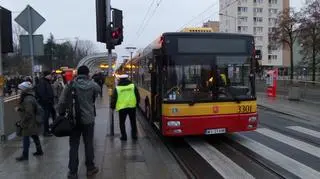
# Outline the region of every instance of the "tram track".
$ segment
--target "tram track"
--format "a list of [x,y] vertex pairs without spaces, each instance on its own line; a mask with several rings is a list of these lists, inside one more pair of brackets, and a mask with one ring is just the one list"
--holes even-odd
[[199,136],[193,137],[176,137],[178,138],[170,137],[166,137],[162,136],[160,132],[155,125],[151,126],[144,116],[140,110],[139,112],[141,117],[139,121],[144,129],[148,132],[149,135],[155,135],[160,138],[160,139],[170,152],[176,160],[188,178],[192,179],[221,178],[225,178],[213,167],[209,164],[207,160],[197,153],[187,141],[189,139],[201,139],[205,143],[207,143],[229,158],[240,166],[244,168],[256,178],[297,178],[295,176],[272,163],[241,145],[231,139],[228,134],[224,135],[207,136],[203,137]]

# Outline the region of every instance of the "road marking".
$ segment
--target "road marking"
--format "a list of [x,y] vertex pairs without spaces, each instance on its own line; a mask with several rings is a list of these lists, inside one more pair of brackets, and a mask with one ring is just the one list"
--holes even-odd
[[309,129],[303,127],[297,126],[288,126],[287,128],[294,130],[298,132],[302,133],[318,138],[320,138],[320,132]]
[[19,98],[21,96],[17,95],[13,95],[15,96],[6,97],[4,100],[4,102],[8,102]]
[[260,143],[248,138],[248,137],[237,135],[230,135],[229,137],[234,141],[254,152],[267,160],[271,161],[273,163],[294,174],[300,177],[301,178],[310,178],[319,179],[320,177],[320,172],[317,171],[301,163],[270,148]]
[[244,178],[248,179],[252,178],[253,179],[254,177],[227,157],[212,146],[205,141],[200,139],[186,139],[186,140],[192,148],[216,170],[220,174],[225,178]]
[[293,147],[303,151],[319,158],[320,158],[320,148],[309,144],[307,143],[282,134],[265,128],[260,128],[256,130],[259,133],[271,138],[279,141]]

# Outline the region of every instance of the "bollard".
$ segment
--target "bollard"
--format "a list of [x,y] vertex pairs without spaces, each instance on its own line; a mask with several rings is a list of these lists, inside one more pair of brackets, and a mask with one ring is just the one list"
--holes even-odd
[[110,136],[114,136],[114,112],[111,108],[110,110],[110,116],[111,114],[110,118],[111,122],[110,120]]

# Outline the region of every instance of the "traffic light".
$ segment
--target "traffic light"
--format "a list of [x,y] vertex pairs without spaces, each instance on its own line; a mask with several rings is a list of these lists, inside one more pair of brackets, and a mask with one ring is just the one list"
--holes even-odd
[[[13,48],[12,31],[12,24],[11,11],[8,10],[0,6],[0,27],[1,45],[2,43],[0,51],[3,53],[6,53],[13,52]],[[0,54],[1,56],[1,52]]]
[[123,41],[123,18],[122,11],[118,9],[112,9],[112,27],[111,36],[113,45],[120,45]]
[[122,28],[113,28],[112,33],[111,31],[112,44],[115,45],[120,45],[122,43],[123,39],[123,33]]
[[99,42],[106,43],[107,39],[106,35],[107,31],[107,24],[106,17],[107,19],[106,4],[106,0],[96,0],[96,22],[97,40]]

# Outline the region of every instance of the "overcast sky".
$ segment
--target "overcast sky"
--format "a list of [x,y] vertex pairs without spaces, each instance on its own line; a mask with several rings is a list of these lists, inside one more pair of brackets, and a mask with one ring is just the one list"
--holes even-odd
[[[111,0],[113,7],[123,10],[124,16],[124,40],[123,45],[116,47],[116,51],[119,57],[129,54],[124,48],[127,46],[134,46],[138,48],[143,48],[163,32],[168,31],[176,31],[185,25],[191,26],[200,25],[205,21],[210,20],[218,20],[219,4],[219,0]],[[51,31],[57,39],[69,38],[71,40],[77,37],[84,40],[89,40],[96,42],[95,0],[0,0],[0,5],[12,11],[13,13],[13,19],[29,4],[47,20],[36,32],[36,34],[42,34],[47,38]],[[303,0],[291,0],[291,7],[300,8]],[[97,47],[100,52],[106,51],[103,44],[97,43]],[[151,7],[147,17],[146,16],[148,8]],[[202,12],[207,9],[201,16],[197,16]],[[152,18],[148,18],[153,14]]]

